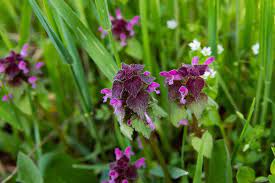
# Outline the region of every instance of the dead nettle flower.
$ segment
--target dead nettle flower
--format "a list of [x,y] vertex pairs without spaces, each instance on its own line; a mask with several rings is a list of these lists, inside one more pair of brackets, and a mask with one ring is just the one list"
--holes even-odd
[[153,122],[148,113],[149,104],[150,100],[150,93],[154,92],[158,94],[161,92],[158,89],[160,85],[158,83],[154,82],[154,78],[150,76],[150,72],[147,71],[143,72],[144,66],[139,64],[133,64],[129,65],[125,64],[122,64],[122,69],[118,71],[114,79],[113,85],[111,89],[106,88],[101,90],[101,93],[105,95],[103,98],[103,102],[107,102],[108,98],[110,98],[110,104],[114,109],[114,111],[118,118],[120,123],[126,123],[131,127],[131,121],[137,118],[145,121],[148,126],[153,130],[156,128]]
[[118,148],[115,149],[115,153],[116,161],[111,163],[110,164],[109,177],[109,181],[103,181],[106,183],[133,183],[137,180],[138,176],[138,174],[137,170],[141,168],[141,167],[145,167],[145,159],[143,158],[138,159],[134,164],[131,164],[131,157],[133,154],[132,150],[131,152],[131,148],[130,146],[126,148],[124,152],[122,151]]
[[[134,31],[134,26],[138,24],[139,22],[139,16],[135,16],[130,20],[129,21],[124,18],[121,13],[120,9],[117,9],[116,12],[116,17],[110,16],[110,18],[112,25],[112,32],[117,40],[120,40],[121,46],[123,46],[123,47],[127,45],[127,39],[130,37],[134,36],[135,32]],[[101,36],[103,39],[107,35],[107,31],[105,30],[101,27],[100,26],[98,30],[101,32]]]
[[29,84],[34,88],[36,87],[37,79],[38,81],[37,75],[41,74],[41,69],[44,65],[44,63],[43,62],[39,62],[34,65],[33,65],[27,60],[28,54],[28,44],[25,44],[22,49],[20,53],[15,53],[17,52],[11,51],[10,53],[7,57],[0,59],[0,72],[3,76],[3,83],[7,83],[8,85],[13,87],[18,86],[25,82]]
[[195,102],[201,99],[205,96],[202,92],[202,90],[205,86],[205,82],[203,78],[202,77],[205,73],[209,71],[211,69],[207,66],[210,64],[215,60],[214,57],[211,57],[207,58],[205,62],[201,65],[199,63],[199,58],[197,57],[193,57],[192,61],[192,65],[187,64],[183,64],[179,69],[175,70],[176,69],[169,71],[164,71],[160,72],[160,75],[166,78],[165,81],[168,87],[168,91],[169,99],[173,101],[179,102],[180,105],[191,104],[189,103]]

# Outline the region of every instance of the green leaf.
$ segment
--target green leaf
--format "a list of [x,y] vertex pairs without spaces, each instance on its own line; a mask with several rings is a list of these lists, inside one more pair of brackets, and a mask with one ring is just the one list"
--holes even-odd
[[51,4],[58,13],[64,20],[74,33],[74,34],[78,39],[79,42],[87,52],[92,59],[104,75],[112,82],[113,78],[118,70],[118,68],[110,53],[109,53],[95,36],[81,21],[69,6],[62,0],[49,0]]
[[[177,179],[181,177],[185,176],[189,174],[188,172],[182,169],[177,167],[173,167],[169,166],[168,169],[169,172],[172,178],[173,179]],[[159,166],[157,166],[151,169],[150,170],[150,174],[158,177],[164,177],[164,174],[162,168]]]
[[231,183],[233,182],[232,175],[232,169],[231,164],[230,155],[226,146],[224,140],[217,140],[214,144],[212,155],[212,156],[210,160],[208,176],[208,181],[206,182],[213,183],[211,182],[224,183]]
[[129,40],[128,39],[128,43],[125,51],[126,51],[127,54],[134,58],[138,60],[141,60],[143,56],[142,46],[141,45],[139,41],[133,38]]
[[263,176],[259,176],[261,177],[257,177],[255,180],[256,183],[264,183],[268,182],[268,178]]
[[132,122],[132,126],[136,131],[140,133],[145,137],[148,139],[149,139],[152,131],[148,125],[144,125],[146,124],[142,121],[135,119],[137,120],[133,120]]
[[[207,131],[203,134],[202,138],[202,142],[200,144],[198,154],[196,165],[195,173],[193,181],[193,183],[201,183],[202,172],[203,162],[203,158],[205,150],[206,149],[208,149],[211,144],[211,142],[213,147],[213,142],[211,134]],[[212,148],[211,146],[211,150],[212,152]],[[211,153],[210,156],[211,158]]]
[[73,165],[77,163],[79,161],[77,161],[68,155],[64,153],[60,152],[53,152],[45,154],[39,160],[39,166],[43,175],[44,179],[46,183],[70,183],[83,182],[87,182],[91,181],[94,182],[98,182],[95,176],[94,175],[93,171],[83,169],[79,169],[73,168]]
[[30,31],[31,25],[31,21],[32,13],[31,8],[28,2],[28,0],[24,0],[24,2],[22,8],[22,13],[21,18],[22,16],[20,23],[20,28],[19,45],[17,46],[22,47],[23,45],[23,44],[27,42],[29,38]]
[[131,140],[132,140],[133,130],[133,128],[132,128],[127,125],[123,123],[121,123],[120,128],[121,131],[123,135],[124,135]]
[[172,105],[169,107],[173,110],[170,110],[169,115],[172,123],[175,127],[179,127],[178,126],[179,121],[183,119],[187,119],[188,113],[186,112],[188,111],[184,109],[186,108],[183,108],[179,107],[174,103],[169,104]]
[[43,179],[41,175],[39,170],[30,158],[26,155],[20,152],[19,151],[17,162],[18,170],[18,174],[17,181],[24,183],[43,183]]
[[29,2],[33,10],[40,22],[44,28],[48,35],[58,52],[64,62],[70,64],[72,63],[72,59],[66,48],[64,46],[61,40],[59,39],[58,34],[55,33],[48,22],[44,17],[36,1],[34,0],[29,0]]
[[211,156],[213,145],[213,139],[211,134],[207,131],[206,131],[203,136],[202,138],[194,137],[192,138],[191,142],[194,149],[198,152],[199,152],[202,144],[203,142],[205,147],[208,147],[203,149],[203,156],[208,157],[206,158],[211,158]]
[[268,178],[270,183],[275,183],[275,175],[269,175]]
[[192,103],[188,105],[188,108],[192,111],[190,112],[194,113],[197,119],[200,119],[202,114],[208,103],[207,102],[208,98],[207,100],[207,97],[203,97],[205,96],[201,97],[200,96],[200,100],[199,98],[196,102],[192,102]]
[[275,155],[275,147],[271,147],[274,157]]
[[270,169],[271,174],[274,175],[275,175],[275,159],[274,159],[271,164]]
[[255,178],[255,172],[252,168],[244,166],[243,166],[241,167],[240,167],[237,173],[237,182],[240,183],[250,183],[254,182]]

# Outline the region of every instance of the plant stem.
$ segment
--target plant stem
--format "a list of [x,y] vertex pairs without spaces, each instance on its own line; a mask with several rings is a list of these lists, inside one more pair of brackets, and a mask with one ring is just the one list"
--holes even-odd
[[158,161],[159,161],[160,165],[161,166],[165,176],[165,182],[168,183],[172,183],[170,176],[169,171],[167,167],[164,159],[157,143],[157,141],[155,135],[156,134],[153,134],[150,141],[151,147],[153,151],[157,157]]
[[39,145],[41,142],[40,138],[39,123],[37,120],[38,120],[37,111],[34,105],[34,101],[31,94],[31,91],[28,85],[27,88],[27,93],[32,112],[32,115],[34,119],[33,120],[34,135],[35,141],[35,147],[37,150],[37,159],[41,159],[40,158],[42,154],[42,150],[39,146]]

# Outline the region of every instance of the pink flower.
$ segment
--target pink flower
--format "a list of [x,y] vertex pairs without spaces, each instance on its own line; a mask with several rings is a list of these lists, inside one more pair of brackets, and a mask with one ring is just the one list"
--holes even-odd
[[139,168],[144,167],[145,167],[145,158],[142,158],[138,159],[135,163],[135,167],[139,169]]
[[199,57],[196,56],[192,58],[192,65],[198,65],[199,63]]
[[2,101],[5,102],[6,102],[13,98],[13,95],[11,94],[7,94],[9,95],[5,95],[2,97]]
[[215,57],[209,57],[209,59],[208,57],[204,63],[204,65],[208,65],[215,61]]
[[29,46],[28,44],[24,44],[24,45],[20,53],[20,55],[24,58],[28,56],[28,52]]
[[188,124],[188,120],[187,119],[183,119],[179,121],[178,126],[187,126]]
[[148,71],[146,71],[142,74],[144,74],[144,76],[150,76],[151,73]]
[[39,70],[45,65],[44,62],[37,62],[35,65],[35,69]]
[[152,120],[148,114],[147,113],[146,111],[145,113],[145,117],[147,122],[149,126],[152,130],[156,130],[154,129],[156,128]]
[[179,89],[179,91],[181,95],[180,103],[183,104],[187,103],[186,102],[185,97],[186,97],[188,93],[188,89],[184,86],[181,86]]
[[101,37],[102,39],[105,38],[108,33],[107,31],[106,31],[100,26],[98,29],[99,32],[101,32]]
[[0,73],[6,72],[5,71],[5,65],[4,64],[0,64]]
[[32,85],[32,88],[36,88],[37,77],[36,76],[32,76],[28,78],[28,82]]
[[182,78],[180,74],[177,70],[173,70],[169,71],[164,71],[160,72],[160,75],[166,78],[165,81],[167,83],[169,84],[167,85],[173,85],[175,79],[176,80],[181,80]]
[[29,68],[28,70],[27,65],[25,61],[20,61],[18,65],[18,68],[24,72],[24,74],[27,74],[29,72]]
[[156,94],[160,94],[160,90],[158,90],[156,89],[160,87],[160,84],[155,82],[153,82],[149,85],[148,86],[147,90],[149,93],[156,92]]
[[107,88],[106,88],[101,90],[101,94],[102,94],[106,95],[103,97],[103,102],[106,103],[109,97],[111,100],[112,94],[112,90]]

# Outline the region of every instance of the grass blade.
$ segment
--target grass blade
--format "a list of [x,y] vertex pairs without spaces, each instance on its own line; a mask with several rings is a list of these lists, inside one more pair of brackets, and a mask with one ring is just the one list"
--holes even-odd
[[53,43],[58,52],[62,58],[62,60],[66,63],[70,64],[72,63],[72,59],[66,48],[65,48],[63,44],[56,33],[53,30],[50,25],[44,17],[36,1],[34,0],[29,0],[29,2],[34,12],[42,25],[47,33],[49,37]]
[[78,39],[79,43],[82,44],[83,48],[87,51],[89,55],[104,75],[111,81],[112,81],[114,76],[118,69],[118,68],[109,52],[105,49],[98,39],[95,36],[80,20],[70,7],[62,0],[49,0],[49,1],[54,8],[71,29],[74,33],[74,34]]
[[23,44],[27,42],[29,38],[31,25],[31,19],[32,13],[31,8],[28,2],[28,0],[25,0],[23,5],[22,8],[22,13],[21,18],[22,16],[20,23],[22,24],[20,24],[19,41],[19,45],[17,45],[21,48],[23,45]]

